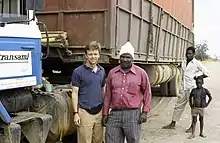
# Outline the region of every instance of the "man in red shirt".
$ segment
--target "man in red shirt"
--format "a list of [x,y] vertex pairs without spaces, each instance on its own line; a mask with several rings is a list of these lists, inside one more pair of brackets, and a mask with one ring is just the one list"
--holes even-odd
[[147,118],[147,114],[150,110],[151,92],[151,88],[148,76],[144,70],[137,66],[133,64],[134,54],[134,49],[130,42],[128,42],[121,47],[120,56],[120,65],[112,69],[109,73],[107,79],[106,90],[104,99],[103,118],[103,123],[106,127],[106,133],[105,137],[106,143],[124,143],[125,137],[128,143],[139,143],[140,138],[141,124],[142,123],[146,122]]

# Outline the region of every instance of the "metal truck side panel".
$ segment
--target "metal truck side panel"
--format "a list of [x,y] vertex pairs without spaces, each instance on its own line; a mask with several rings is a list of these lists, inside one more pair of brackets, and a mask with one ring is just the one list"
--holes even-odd
[[154,0],[155,3],[164,9],[164,11],[168,12],[169,13],[179,21],[184,24],[187,28],[192,29],[193,27],[193,17],[194,19],[193,12],[193,6],[194,0]]
[[[78,56],[84,53],[82,48],[91,40],[96,40],[102,44],[104,54],[110,55],[112,59],[117,59],[121,45],[130,39],[135,49],[135,60],[143,62],[149,61],[152,62],[178,62],[185,57],[184,52],[187,46],[193,44],[193,33],[187,28],[187,24],[181,23],[181,19],[177,16],[178,20],[169,14],[169,10],[165,11],[168,8],[160,8],[157,4],[164,6],[158,0],[156,4],[149,0],[94,0],[93,1],[87,0],[82,1],[80,0],[65,0],[61,1],[55,0],[46,0],[45,12],[41,13],[37,13],[37,17],[48,26],[48,30],[53,31],[61,30],[68,33],[68,40],[70,44],[69,48],[72,49],[74,54]],[[187,12],[192,13],[192,9],[191,5],[186,5]],[[174,4],[178,6],[180,3],[171,3],[170,5]]]
[[[146,60],[150,61],[163,62],[171,61],[172,62],[178,62],[184,58],[184,52],[187,46],[191,45],[193,42],[193,38],[189,36],[191,33],[189,29],[188,29],[175,19],[168,13],[167,13],[160,7],[152,3],[152,14],[151,11],[151,2],[147,0],[134,0],[136,1],[128,0],[116,0],[116,11],[115,18],[116,20],[115,45],[111,46],[116,48],[116,52],[119,52],[120,47],[128,40],[132,43],[135,48],[135,59],[142,61]],[[152,18],[153,37],[152,40],[148,40],[149,35],[149,31],[151,26],[151,16]],[[149,47],[149,42],[152,43],[153,47]],[[111,18],[114,19],[114,17]]]
[[105,22],[106,14],[106,2],[108,1],[99,0],[95,0],[91,1],[87,0],[86,1],[74,0],[65,0],[61,1],[55,0],[46,0],[45,13],[38,13],[38,16],[39,20],[45,23],[50,31],[55,31],[57,30],[64,31],[68,32],[68,38],[70,45],[74,48],[79,48],[83,46],[92,40],[96,40],[99,41],[103,46],[104,44],[105,33],[106,27],[105,29],[106,21]]

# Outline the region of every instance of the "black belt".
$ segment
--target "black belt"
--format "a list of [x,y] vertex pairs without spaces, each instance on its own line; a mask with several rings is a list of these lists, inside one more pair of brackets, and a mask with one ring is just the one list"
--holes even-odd
[[125,111],[134,110],[141,109],[139,108],[123,108],[121,109],[113,109],[110,111]]
[[98,106],[91,108],[84,108],[80,107],[83,109],[87,111],[88,113],[93,115],[98,113],[102,110],[103,104],[99,104]]

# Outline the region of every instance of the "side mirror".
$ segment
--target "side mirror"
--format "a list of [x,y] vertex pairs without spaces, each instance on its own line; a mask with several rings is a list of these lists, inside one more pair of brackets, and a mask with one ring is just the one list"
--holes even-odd
[[26,0],[26,8],[27,10],[42,11],[44,8],[44,0]]

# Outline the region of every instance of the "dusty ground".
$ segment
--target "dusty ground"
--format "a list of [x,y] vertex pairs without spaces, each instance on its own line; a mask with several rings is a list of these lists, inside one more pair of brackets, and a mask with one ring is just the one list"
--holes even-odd
[[141,143],[220,143],[220,113],[219,115],[220,107],[220,83],[218,82],[220,79],[220,62],[210,62],[205,64],[207,67],[211,72],[211,74],[210,78],[205,79],[205,83],[204,87],[208,88],[212,94],[213,98],[212,102],[208,108],[206,110],[205,117],[205,121],[204,134],[207,135],[207,138],[202,138],[198,136],[199,132],[199,125],[197,124],[196,134],[196,138],[191,140],[188,139],[189,134],[184,133],[186,128],[188,128],[190,124],[191,120],[190,113],[190,109],[188,105],[183,115],[181,121],[177,123],[177,126],[175,130],[165,130],[160,128],[170,122],[173,110],[176,100],[176,98],[173,98],[167,106],[165,105],[160,105],[166,107],[162,111],[157,114],[149,119],[147,123],[142,126],[142,130]]
[[[165,98],[162,100],[160,105],[154,108],[154,113],[150,114],[151,116],[146,124],[143,124],[142,128],[141,143],[220,143],[220,113],[219,115],[220,109],[220,83],[217,82],[220,80],[220,62],[209,62],[204,64],[208,67],[207,68],[212,72],[210,78],[205,79],[205,83],[204,87],[208,88],[212,94],[213,99],[210,105],[206,110],[205,117],[205,121],[204,134],[208,137],[204,139],[198,136],[199,132],[199,125],[197,124],[196,134],[196,138],[191,140],[187,139],[190,134],[185,134],[185,129],[189,127],[191,122],[190,109],[188,105],[183,115],[181,121],[177,123],[176,130],[167,130],[161,129],[161,127],[170,123],[174,106],[177,98]],[[65,143],[76,142],[71,139],[67,138],[68,141],[64,141]],[[168,105],[167,106],[167,101],[170,101]],[[160,100],[160,98],[156,99],[153,100]]]

